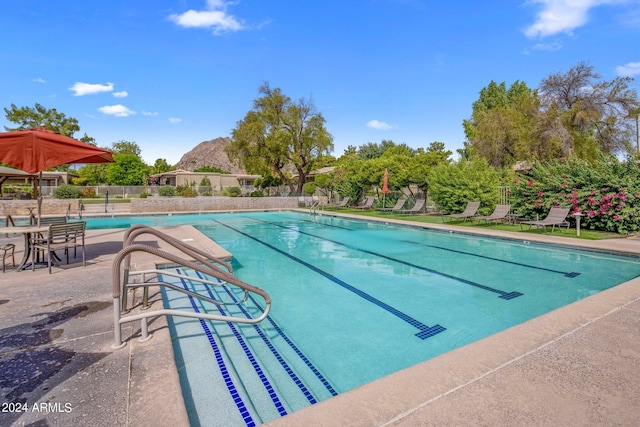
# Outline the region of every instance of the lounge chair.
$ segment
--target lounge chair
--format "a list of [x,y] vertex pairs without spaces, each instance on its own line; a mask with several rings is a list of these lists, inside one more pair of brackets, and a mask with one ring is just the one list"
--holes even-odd
[[355,206],[355,208],[360,209],[366,210],[372,208],[375,202],[375,198],[371,196],[370,195],[362,205]]
[[349,197],[347,197],[349,196],[345,197],[339,202],[334,205],[334,207],[339,208],[341,208],[348,207]]
[[403,209],[405,203],[407,199],[405,198],[399,198],[396,203],[392,208],[382,208],[377,210],[381,213],[396,213]]
[[552,234],[557,224],[559,227],[567,225],[567,231],[570,225],[567,219],[571,208],[566,208],[552,207],[550,211],[546,218],[541,220],[529,221],[523,221],[520,223],[522,231],[522,225],[525,224],[529,225],[530,230],[532,225],[538,228],[542,226],[545,233],[546,233],[546,226],[552,226]]
[[442,215],[442,221],[445,222],[445,218],[449,218],[450,221],[454,219],[464,219],[463,223],[466,222],[466,219],[475,216],[480,206],[480,201],[471,201],[473,202],[468,202],[466,207],[464,211],[458,214],[454,214]]
[[424,212],[424,208],[426,201],[425,199],[418,199],[413,206],[409,209],[404,209],[399,211],[399,213],[404,214],[419,214]]
[[496,205],[495,209],[490,215],[486,216],[477,216],[473,217],[479,224],[481,220],[482,221],[487,221],[485,222],[490,223],[493,221],[503,221],[507,219],[507,215],[510,210],[510,205]]

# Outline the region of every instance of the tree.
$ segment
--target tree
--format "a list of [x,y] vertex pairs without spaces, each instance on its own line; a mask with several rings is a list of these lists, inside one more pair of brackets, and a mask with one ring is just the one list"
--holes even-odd
[[107,169],[108,182],[115,185],[144,185],[148,180],[148,167],[137,155],[130,153],[117,153],[113,155],[115,162],[108,164]]
[[80,179],[78,183],[80,184],[91,185],[106,184],[108,181],[108,172],[107,174],[108,164],[87,164],[79,169],[77,173]]
[[230,172],[226,171],[214,166],[203,166],[198,168],[194,169],[194,172],[207,172],[225,174],[230,174]]
[[154,174],[158,174],[167,172],[171,170],[172,169],[171,165],[169,165],[166,159],[162,158],[157,158],[153,166],[150,167],[150,171],[152,175]]
[[77,119],[71,117],[67,117],[64,113],[60,113],[55,109],[48,109],[37,102],[34,108],[24,107],[18,108],[13,102],[10,109],[4,108],[7,120],[19,125],[14,128],[5,126],[6,131],[22,130],[36,128],[44,128],[61,134],[66,136],[73,137],[74,133],[80,130]]
[[[328,154],[333,150],[332,135],[324,128],[325,120],[321,113],[317,112],[312,100],[301,99],[295,103],[278,88],[273,89],[265,82],[259,89],[260,97],[254,100],[253,109],[247,113],[232,132],[232,142],[224,149],[230,160],[248,172],[262,175],[271,174],[278,177],[289,186],[292,192],[301,195],[306,176],[315,169],[320,156]],[[293,168],[297,173],[297,185],[292,175],[288,172],[287,168]]]
[[471,153],[486,159],[493,167],[501,167],[510,166],[519,160],[533,158],[547,158],[556,156],[558,150],[549,144],[540,144],[539,128],[536,126],[539,122],[540,106],[537,91],[531,89],[523,82],[516,81],[507,89],[505,82],[498,84],[492,81],[488,86],[480,91],[480,97],[473,105],[473,111],[471,119],[462,121],[469,144],[465,144],[465,148],[469,148]]
[[112,143],[110,150],[115,154],[117,153],[122,154],[133,154],[140,158],[141,150],[137,143],[128,141],[120,140],[120,141]]
[[634,133],[634,121],[629,112],[639,107],[636,91],[630,87],[633,77],[618,77],[611,81],[600,80],[602,75],[594,71],[593,67],[583,62],[575,66],[565,73],[555,73],[544,79],[540,84],[541,97],[544,108],[555,113],[556,123],[564,128],[568,143],[566,148],[579,157],[588,160],[594,160],[594,151],[600,150],[606,153],[616,154],[627,150]]

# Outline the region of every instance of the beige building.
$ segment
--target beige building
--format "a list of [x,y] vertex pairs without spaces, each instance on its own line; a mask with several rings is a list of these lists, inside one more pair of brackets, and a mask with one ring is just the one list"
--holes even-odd
[[254,181],[262,176],[258,175],[232,174],[225,174],[210,172],[195,172],[180,169],[150,176],[152,185],[165,186],[163,185],[180,186],[188,186],[197,190],[199,188],[203,178],[207,177],[211,183],[212,191],[213,194],[219,194],[224,188],[233,187],[238,187],[242,190],[242,194],[248,194],[255,190]]
[[[18,188],[28,183],[33,189],[33,194],[36,194],[38,183],[38,174],[32,174],[16,169],[4,166],[0,166],[0,196],[7,194],[14,194]],[[52,188],[71,183],[71,177],[76,175],[70,172],[48,171],[42,172],[42,180],[41,185],[44,192],[46,188],[50,192]],[[25,198],[19,194],[15,194],[17,198]]]

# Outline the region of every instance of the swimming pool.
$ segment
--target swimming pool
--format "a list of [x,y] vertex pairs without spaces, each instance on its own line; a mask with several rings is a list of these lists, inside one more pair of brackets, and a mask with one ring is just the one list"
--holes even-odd
[[[259,327],[222,324],[188,319],[170,319],[170,323],[175,332],[175,353],[192,424],[250,425],[265,422],[479,339],[640,275],[638,259],[562,248],[324,216],[320,219],[291,212],[253,213],[145,218],[149,225],[190,222],[233,254],[236,276],[268,291],[274,300],[271,315]],[[215,308],[192,302],[189,298],[166,291],[165,298],[172,306],[184,306],[196,310],[211,310]],[[253,300],[228,312],[255,316],[262,308]],[[225,298],[238,298],[231,289],[215,288]],[[195,284],[186,282],[180,284],[189,288]]]

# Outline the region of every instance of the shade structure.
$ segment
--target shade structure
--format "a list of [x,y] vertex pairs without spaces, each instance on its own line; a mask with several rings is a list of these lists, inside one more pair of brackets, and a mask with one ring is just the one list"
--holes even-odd
[[53,167],[65,164],[105,163],[114,161],[112,155],[109,151],[82,142],[55,132],[43,129],[31,129],[0,133],[0,161],[30,174],[34,174]]
[[[74,139],[55,132],[43,129],[30,129],[10,132],[0,133],[0,161],[30,174],[35,174],[56,166],[67,164],[105,163],[114,161],[111,152]],[[41,191],[38,193],[38,225],[40,224],[41,212]]]

